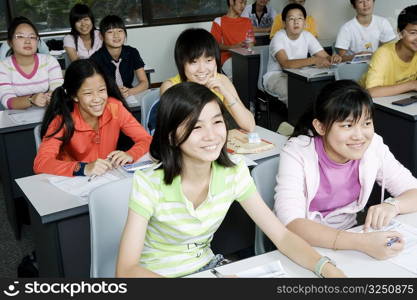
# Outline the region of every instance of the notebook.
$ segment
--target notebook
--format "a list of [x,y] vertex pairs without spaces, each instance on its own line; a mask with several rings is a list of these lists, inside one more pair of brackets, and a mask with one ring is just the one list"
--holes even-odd
[[260,140],[259,143],[249,143],[247,132],[243,130],[239,129],[234,129],[229,131],[228,136],[227,145],[227,149],[229,153],[238,154],[249,154],[258,153],[269,150],[273,149],[275,145],[272,143],[263,139]]

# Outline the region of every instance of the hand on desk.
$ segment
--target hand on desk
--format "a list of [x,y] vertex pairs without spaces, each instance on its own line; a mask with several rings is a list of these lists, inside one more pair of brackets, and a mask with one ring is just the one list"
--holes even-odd
[[50,101],[51,95],[51,93],[47,92],[49,93],[38,93],[32,96],[32,102],[35,106],[40,107],[44,107],[48,105]]
[[92,176],[94,175],[98,176],[102,175],[109,170],[113,168],[113,166],[109,159],[100,159],[100,158],[95,161],[87,164],[85,167],[84,171],[84,175],[88,176]]
[[119,87],[119,89],[122,95],[125,99],[129,97],[130,95],[129,91],[130,89],[124,86],[120,86],[122,87]]
[[[404,246],[404,241],[400,233],[393,231],[388,231],[384,232],[375,232],[365,233],[361,234],[362,238],[361,245],[359,245],[359,250],[364,252],[370,256],[380,260],[388,259],[397,255],[403,250]],[[396,242],[395,242],[388,246],[387,243],[394,238]]]
[[328,56],[328,61],[329,59],[330,64],[337,64],[342,62],[342,57],[337,54],[333,54],[332,56]]
[[133,162],[133,158],[130,155],[123,151],[117,150],[116,150],[107,155],[107,160],[111,163],[113,167],[117,167],[123,165],[127,163],[131,163]]
[[364,231],[367,232],[370,228],[374,229],[379,230],[388,225],[393,218],[398,214],[397,210],[395,206],[387,203],[382,203],[377,205],[371,206],[368,210],[364,225]]

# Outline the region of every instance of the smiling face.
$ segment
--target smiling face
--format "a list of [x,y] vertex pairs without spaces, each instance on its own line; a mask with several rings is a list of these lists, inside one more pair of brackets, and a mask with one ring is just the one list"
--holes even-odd
[[285,22],[285,29],[288,35],[292,37],[294,36],[298,36],[304,30],[305,26],[305,19],[303,13],[300,9],[292,9],[288,11]]
[[[226,141],[227,132],[225,124],[219,105],[216,101],[212,101],[205,105],[201,112],[197,122],[188,138],[180,146],[182,154],[182,158],[185,163],[189,162],[201,164],[202,163],[210,163],[213,161],[217,160]],[[178,127],[176,134],[178,139],[185,130],[186,123]]]
[[122,47],[125,41],[126,35],[124,29],[120,28],[111,28],[106,31],[104,35],[103,40],[104,44],[108,47],[114,48],[118,48]]
[[88,17],[84,17],[76,22],[75,25],[76,30],[77,30],[80,35],[88,35],[93,28],[93,25],[91,19]]
[[95,120],[102,115],[106,105],[108,96],[107,91],[106,84],[102,76],[98,74],[94,74],[93,76],[86,78],[81,86],[78,90],[76,95],[73,100],[79,104],[80,112],[85,121]]
[[411,24],[407,24],[407,25],[401,33],[401,44],[407,49],[413,52],[417,52],[417,25]]
[[326,153],[333,162],[340,163],[345,163],[351,160],[357,160],[362,158],[372,139],[374,134],[374,129],[373,122],[369,115],[365,112],[361,115],[360,119],[355,122],[352,116],[349,117],[343,121],[337,121],[333,123],[327,133],[322,123],[316,119],[313,121],[313,125],[316,130],[323,138],[324,146]]
[[203,55],[198,58],[190,62],[186,62],[184,66],[184,71],[186,78],[190,81],[204,85],[206,84],[209,78],[213,77],[217,70],[217,66],[216,61],[214,57],[208,57]]
[[16,29],[14,33],[13,38],[9,43],[9,45],[13,50],[14,55],[31,56],[36,53],[37,49],[38,37],[34,29],[30,25],[26,24],[20,24]]

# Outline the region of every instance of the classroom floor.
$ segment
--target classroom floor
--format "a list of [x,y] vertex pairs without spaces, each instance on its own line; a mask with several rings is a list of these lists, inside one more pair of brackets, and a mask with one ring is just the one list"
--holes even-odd
[[22,260],[22,258],[30,253],[34,250],[34,243],[32,234],[28,225],[23,225],[22,232],[22,237],[20,241],[16,241],[8,220],[5,205],[3,190],[3,185],[0,179],[0,278],[6,277],[10,277],[14,278],[17,277],[17,268]]

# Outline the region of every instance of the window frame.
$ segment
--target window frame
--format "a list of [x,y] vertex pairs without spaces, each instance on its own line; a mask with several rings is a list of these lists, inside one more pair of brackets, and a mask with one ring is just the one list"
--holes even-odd
[[[166,18],[152,18],[151,0],[142,0],[142,14],[143,24],[136,24],[126,25],[127,29],[141,28],[158,26],[171,25],[191,23],[195,23],[213,21],[217,17],[224,15],[226,12],[219,14],[209,14],[203,15],[182,17]],[[15,0],[0,0],[1,1],[5,1],[6,11],[6,23],[8,27],[13,17],[17,16],[15,6]],[[40,32],[40,37],[46,37],[69,34],[70,29],[66,30],[59,30],[44,32]],[[0,31],[0,40],[7,40],[7,27],[5,31]]]

